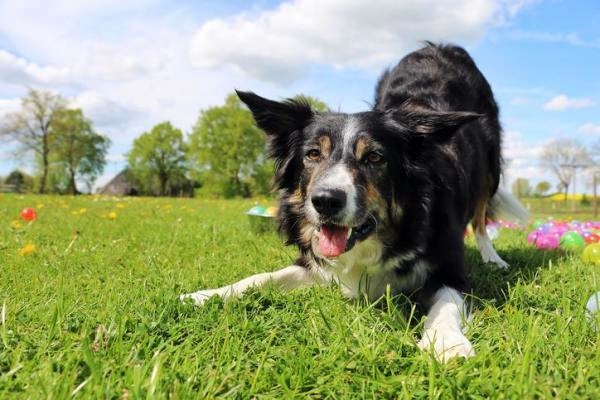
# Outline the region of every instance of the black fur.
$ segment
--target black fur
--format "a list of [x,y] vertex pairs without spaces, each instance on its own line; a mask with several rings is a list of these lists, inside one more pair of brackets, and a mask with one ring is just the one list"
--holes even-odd
[[[429,44],[425,47],[404,57],[397,66],[383,74],[376,88],[375,105],[371,111],[351,115],[335,113],[314,113],[307,104],[290,100],[281,103],[268,100],[248,92],[238,92],[239,97],[252,111],[259,126],[267,133],[271,155],[276,161],[275,185],[280,197],[279,217],[281,230],[290,244],[298,245],[301,254],[300,262],[307,266],[319,261],[308,242],[302,239],[301,227],[306,223],[305,209],[298,199],[306,199],[309,182],[330,166],[340,162],[352,169],[357,187],[373,186],[386,207],[385,211],[370,204],[358,204],[368,213],[374,214],[378,220],[376,236],[384,245],[383,261],[408,254],[417,254],[411,260],[399,262],[395,269],[398,275],[409,274],[418,259],[427,261],[432,267],[425,283],[408,291],[418,302],[426,304],[433,293],[444,284],[466,293],[470,290],[464,259],[463,231],[474,216],[478,202],[489,200],[497,190],[501,167],[500,148],[501,142],[498,109],[489,85],[467,52],[460,47]],[[384,163],[374,166],[343,154],[341,134],[350,117],[362,133],[383,156]],[[305,153],[325,131],[333,143],[331,154],[316,165],[306,161]],[[365,193],[361,193],[361,201],[365,202]]]

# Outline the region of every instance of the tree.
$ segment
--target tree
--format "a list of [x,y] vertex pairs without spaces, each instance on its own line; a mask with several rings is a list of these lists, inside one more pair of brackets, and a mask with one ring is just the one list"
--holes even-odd
[[[241,102],[235,94],[230,94],[226,97],[224,105],[210,108],[202,111],[190,135],[190,159],[193,164],[193,173],[203,182],[203,190],[228,197],[239,196],[249,196],[253,194],[269,194],[274,168],[273,163],[267,156],[265,136],[255,124],[252,114]],[[293,99],[307,103],[316,111],[322,112],[328,109],[325,103],[313,97],[298,95]]]
[[106,155],[110,142],[108,138],[95,132],[92,128],[91,122],[84,117],[83,112],[79,109],[64,109],[56,112],[50,127],[50,131],[53,167],[66,177],[67,191],[72,194],[79,193],[76,183],[77,180],[84,181],[90,192],[95,180],[102,172],[106,163]]
[[300,94],[298,95],[293,97],[293,99],[298,101],[307,103],[314,110],[312,111],[321,112],[325,112],[329,110],[329,108],[326,103],[325,103],[317,98],[310,96]]
[[17,142],[21,145],[23,151],[35,153],[41,160],[40,164],[42,169],[39,190],[40,193],[45,193],[50,161],[50,126],[55,116],[56,112],[64,108],[66,103],[64,99],[58,95],[47,92],[30,89],[28,93],[21,101],[21,110],[9,114],[4,117],[3,125],[1,133],[9,137]]
[[549,182],[545,181],[540,181],[536,186],[534,192],[536,196],[543,196],[551,189],[551,185]]
[[185,174],[187,165],[186,158],[186,146],[184,142],[182,132],[178,129],[173,127],[170,122],[163,122],[153,127],[150,132],[146,132],[134,140],[132,149],[128,155],[128,161],[131,172],[142,188],[146,192],[154,191],[157,183],[159,195],[167,195],[170,183],[179,182]]
[[512,191],[515,196],[519,198],[531,196],[531,187],[529,183],[528,179],[522,178],[518,178],[513,182],[512,187]]
[[33,179],[34,178],[19,170],[12,170],[6,178],[4,182],[7,185],[11,185],[15,192],[20,193],[34,189],[33,188]]
[[576,170],[576,168],[589,164],[590,158],[586,148],[577,141],[573,139],[556,139],[545,146],[542,153],[541,160],[544,167],[554,173],[559,181],[560,188],[564,190],[564,199],[566,202],[569,187]]
[[265,173],[260,169],[266,162],[265,139],[263,134],[256,126],[252,115],[243,105],[235,94],[231,94],[226,97],[225,105],[210,108],[201,112],[200,116],[190,135],[190,158],[194,164],[195,172],[199,176],[205,187],[227,197],[240,196],[247,196],[251,195],[252,177],[258,171]]

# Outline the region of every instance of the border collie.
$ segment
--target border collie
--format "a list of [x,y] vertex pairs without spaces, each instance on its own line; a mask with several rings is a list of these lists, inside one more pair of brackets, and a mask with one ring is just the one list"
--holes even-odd
[[504,267],[508,266],[496,253],[486,233],[486,220],[501,208],[519,218],[526,218],[526,212],[514,198],[499,188],[501,169],[501,129],[498,119],[498,109],[489,85],[467,52],[458,46],[429,44],[425,47],[404,57],[395,68],[384,73],[377,86],[373,110],[354,114],[314,112],[306,102],[295,100],[277,102],[263,98],[251,92],[237,92],[240,99],[250,108],[258,126],[267,134],[270,153],[276,163],[275,184],[279,197],[278,221],[287,242],[297,246],[300,254],[295,264],[274,272],[258,274],[224,287],[182,295],[182,299],[191,298],[198,306],[214,294],[225,298],[239,297],[248,288],[272,283],[284,290],[336,281],[346,296],[353,298],[365,295],[374,300],[389,292],[406,294],[427,312],[423,336],[417,345],[423,349],[431,349],[441,362],[456,356],[472,356],[475,352],[462,330],[466,313],[463,296],[471,290],[465,265],[463,235],[468,224],[472,224],[483,260]]

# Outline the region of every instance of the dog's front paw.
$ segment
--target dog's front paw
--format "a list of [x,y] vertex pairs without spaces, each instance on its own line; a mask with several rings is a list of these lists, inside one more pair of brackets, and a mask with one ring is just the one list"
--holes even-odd
[[444,363],[455,357],[461,357],[468,358],[475,355],[472,345],[468,339],[461,332],[452,330],[429,329],[425,330],[422,338],[418,344],[419,348],[425,351],[433,351],[437,360]]
[[507,269],[509,268],[509,264],[496,254],[496,256],[486,261],[486,262],[494,264],[497,268],[503,269]]
[[217,295],[222,296],[221,290],[217,289],[210,289],[206,290],[203,290],[192,293],[187,294],[183,294],[179,296],[180,300],[185,303],[190,299],[196,306],[200,306],[206,302],[210,298]]

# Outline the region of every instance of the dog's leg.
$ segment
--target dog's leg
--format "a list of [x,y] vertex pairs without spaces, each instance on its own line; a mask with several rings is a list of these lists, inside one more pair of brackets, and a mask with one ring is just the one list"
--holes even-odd
[[483,261],[487,263],[490,262],[495,264],[499,267],[504,269],[508,268],[509,264],[500,257],[495,250],[485,228],[481,229],[475,229],[475,235],[476,243],[482,257]]
[[256,274],[229,285],[214,289],[201,290],[193,293],[180,295],[180,300],[192,299],[197,306],[201,305],[208,299],[213,296],[219,296],[226,300],[232,298],[241,297],[248,288],[255,287],[261,287],[271,283],[285,291],[289,291],[298,288],[309,286],[319,282],[317,278],[311,271],[304,267],[293,265],[274,272]]
[[466,311],[463,296],[456,290],[446,286],[442,286],[435,294],[433,298],[433,303],[428,313],[424,326],[424,331],[423,336],[418,345],[422,350],[433,350],[436,358],[442,362],[445,362],[454,357],[470,357],[475,355],[474,351],[470,342],[463,334],[463,321],[466,316]]
[[498,267],[506,269],[509,265],[497,254],[487,233],[486,220],[488,215],[487,211],[489,207],[488,200],[484,198],[478,202],[475,211],[475,213],[471,222],[475,236],[477,246],[484,262],[486,263],[490,262],[495,263]]
[[[506,190],[502,188],[498,188],[495,194],[490,200],[490,205],[494,214],[506,215],[519,221],[523,224],[526,224],[528,219],[528,212],[515,197]],[[484,224],[485,220],[480,220],[474,217],[473,224],[477,246],[484,262],[491,262],[502,268],[506,268],[510,265],[500,257],[495,250],[487,234]],[[483,216],[485,213],[485,204],[483,210]]]

